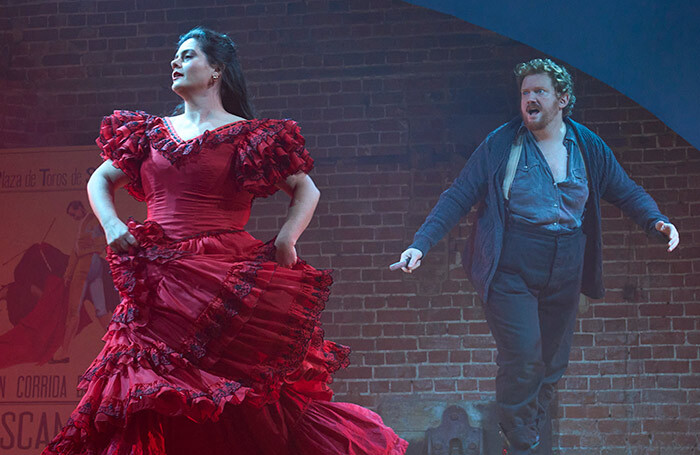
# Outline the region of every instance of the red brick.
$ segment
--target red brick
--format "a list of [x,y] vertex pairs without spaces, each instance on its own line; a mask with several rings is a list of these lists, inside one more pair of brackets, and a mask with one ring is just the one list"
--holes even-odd
[[689,373],[689,367],[690,365],[688,361],[644,361],[644,368],[647,373],[655,374],[660,373]]
[[640,343],[645,345],[650,344],[668,344],[672,345],[681,344],[685,343],[685,334],[682,332],[657,332],[653,333],[644,333],[640,335]]
[[462,369],[464,377],[471,378],[495,378],[497,369],[494,364],[465,364]]
[[661,346],[654,346],[652,349],[652,359],[665,359],[674,358],[675,354],[674,346],[666,345]]
[[641,397],[644,402],[651,403],[686,403],[687,395],[685,391],[657,390],[647,390],[642,392],[642,396]]

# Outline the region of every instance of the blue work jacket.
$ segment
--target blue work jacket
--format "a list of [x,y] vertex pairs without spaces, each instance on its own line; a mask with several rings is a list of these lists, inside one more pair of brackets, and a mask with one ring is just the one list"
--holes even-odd
[[[463,217],[467,215],[475,204],[479,203],[476,222],[463,254],[463,267],[482,300],[487,301],[489,287],[495,273],[501,253],[506,216],[502,185],[510,149],[522,121],[519,116],[491,132],[470,157],[459,175],[448,189],[442,193],[437,203],[415,235],[414,240],[410,247],[420,250],[424,255]],[[602,236],[600,206],[601,198],[620,208],[649,234],[661,241],[666,241],[666,237],[655,229],[655,224],[659,219],[668,222],[668,218],[661,214],[656,203],[641,187],[631,180],[617,161],[612,151],[601,138],[584,126],[566,117],[565,122],[573,129],[584,159],[588,176],[589,195],[584,212],[582,228],[586,236],[586,246],[583,261],[582,293],[592,298],[602,298],[604,294],[602,275]]]

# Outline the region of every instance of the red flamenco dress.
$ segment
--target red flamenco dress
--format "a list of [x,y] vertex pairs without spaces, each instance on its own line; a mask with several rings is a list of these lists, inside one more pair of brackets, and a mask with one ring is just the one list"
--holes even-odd
[[314,166],[295,122],[288,120],[248,120],[225,125],[186,142],[179,138],[167,120],[140,112],[118,111],[103,120],[98,141],[104,159],[109,159],[130,178],[129,193],[147,203],[148,219],[143,225],[130,220],[128,227],[141,245],[127,254],[108,253],[112,274],[122,298],[104,340],[107,344],[78,384],[86,393],[63,429],[42,453],[46,455],[220,455],[401,455],[408,446],[373,412],[353,404],[331,402],[331,374],[348,364],[349,348],[324,340],[319,320],[332,281],[328,271],[316,270],[301,260],[289,270],[274,263],[274,245],[259,241],[244,231],[253,198],[274,194],[277,183],[296,172],[307,172]]

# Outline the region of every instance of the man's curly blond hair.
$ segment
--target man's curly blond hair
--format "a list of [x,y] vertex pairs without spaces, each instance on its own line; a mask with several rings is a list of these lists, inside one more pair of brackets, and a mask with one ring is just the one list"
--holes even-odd
[[569,94],[569,101],[562,113],[564,117],[569,116],[573,110],[576,99],[573,89],[573,80],[566,68],[555,63],[549,59],[541,59],[537,58],[517,65],[514,70],[519,90],[522,85],[523,79],[527,76],[535,74],[548,74],[558,97],[565,94]]

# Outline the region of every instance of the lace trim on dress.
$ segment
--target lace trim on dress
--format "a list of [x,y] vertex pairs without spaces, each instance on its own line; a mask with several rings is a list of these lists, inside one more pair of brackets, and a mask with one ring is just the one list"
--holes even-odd
[[163,345],[159,347],[145,348],[135,346],[114,352],[104,357],[90,367],[80,378],[81,382],[84,381],[90,382],[98,378],[104,377],[112,375],[119,365],[126,363],[131,363],[138,366],[144,366],[160,374],[166,374],[166,367],[179,366],[185,366],[185,362],[182,361],[182,355]]
[[237,154],[236,169],[237,179],[242,189],[258,197],[266,197],[277,191],[276,185],[289,176],[301,172],[308,173],[313,167],[313,161],[305,147],[305,141],[296,122],[292,120],[258,119],[236,122],[205,132],[201,135],[187,141],[180,140],[174,131],[170,132],[164,119],[139,111],[117,111],[103,119],[99,137],[96,141],[102,149],[101,157],[113,160],[114,166],[122,170],[130,179],[126,189],[138,200],[143,201],[145,197],[140,176],[141,162],[148,157],[151,147],[178,168],[199,154],[203,147],[215,147],[223,143],[230,143]]
[[[284,336],[294,340],[292,343],[288,344],[288,353],[262,362],[254,367],[250,376],[260,385],[264,385],[264,394],[274,394],[278,392],[280,379],[290,374],[299,367],[312,344],[320,345],[324,343],[322,337],[323,332],[318,325],[319,318],[329,298],[332,279],[331,270],[318,270],[319,274],[311,279],[315,284],[317,290],[311,293],[312,299],[303,299],[303,293],[299,294],[297,298],[298,313],[289,315]],[[326,368],[328,372],[332,373],[349,364],[350,348],[332,343],[326,345],[332,350],[325,357],[327,361]],[[304,281],[308,281],[310,277],[305,275]],[[299,325],[299,319],[305,322]],[[300,263],[305,264],[304,260],[299,260]]]
[[220,337],[224,332],[230,331],[234,318],[241,311],[243,304],[243,299],[248,296],[255,284],[255,279],[257,272],[262,266],[262,261],[270,259],[273,246],[267,243],[264,248],[255,259],[252,264],[248,263],[236,264],[229,270],[218,294],[194,323],[195,331],[193,335],[182,343],[181,351],[186,359],[196,365],[207,353],[207,346],[212,339]]
[[[213,403],[215,408],[222,409],[225,403],[232,400],[241,389],[241,385],[235,382],[224,380],[206,392],[176,386],[162,382],[156,382],[137,386],[131,389],[126,400],[101,403],[96,399],[86,401],[72,413],[62,430],[51,442],[47,447],[47,453],[64,454],[75,454],[96,455],[103,452],[98,447],[105,439],[106,434],[96,435],[104,430],[104,423],[109,422],[116,426],[125,426],[128,415],[132,412],[132,408],[139,408],[141,403],[151,397],[164,394],[169,394],[173,397],[165,400],[170,401],[174,398],[179,401],[181,406],[192,408],[200,407],[204,409],[212,407],[207,405],[199,406],[205,403]],[[165,453],[149,445],[148,447],[130,447],[131,453],[141,455]],[[171,401],[168,406],[173,406]],[[107,434],[114,430],[110,429]]]
[[167,237],[162,227],[157,222],[147,221],[141,225],[132,218],[128,219],[127,226],[131,234],[138,240],[139,246],[126,253],[118,253],[107,246],[107,258],[111,267],[113,280],[122,297],[137,301],[143,301],[150,291],[142,281],[136,279],[137,276],[143,276],[144,269],[150,264],[164,264],[173,260],[193,254],[171,247],[172,240]]
[[149,129],[146,133],[150,141],[152,147],[156,150],[173,165],[179,167],[183,165],[191,158],[200,153],[203,145],[212,146],[216,146],[225,142],[235,143],[241,140],[240,135],[244,131],[257,129],[257,125],[267,120],[254,120],[237,122],[212,130],[208,130],[196,137],[187,141],[179,141],[175,139],[177,135],[174,131],[171,133],[165,121],[160,118],[160,122]]
[[185,141],[181,140],[175,131],[171,129],[167,121],[159,118],[146,132],[152,147],[156,150],[172,164],[178,167],[186,163],[188,159],[199,154],[204,146],[214,147],[224,143],[230,143],[235,145],[239,152],[244,153],[252,148],[262,153],[266,152],[259,146],[279,134],[288,134],[295,133],[299,136],[295,142],[303,141],[299,133],[299,128],[294,121],[287,119],[283,120],[271,119],[257,119],[235,122],[212,130],[208,130],[196,137]]
[[[300,367],[311,346],[321,348],[324,359],[324,369],[330,374],[349,364],[350,348],[323,340],[323,332],[319,325],[320,316],[329,297],[332,279],[330,270],[314,270],[314,274],[305,271],[302,281],[306,291],[298,294],[294,305],[295,311],[289,314],[281,337],[292,340],[280,355],[270,357],[251,368],[248,378],[241,378],[242,383],[251,387],[261,396],[272,396],[278,393],[283,379]],[[250,310],[251,302],[243,302],[254,287],[257,273],[262,267],[263,262],[274,261],[274,245],[270,242],[264,245],[254,262],[235,266],[230,269],[219,293],[195,323],[195,333],[181,345],[180,351],[187,360],[198,366],[203,359],[210,361],[218,357],[218,353],[211,350],[208,344],[213,340],[220,341],[219,337],[224,333],[231,337],[235,336],[233,325],[236,316],[246,317],[238,312]],[[303,260],[299,260],[300,265],[306,264]]]

